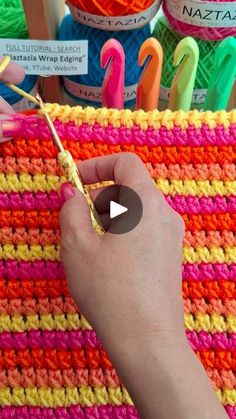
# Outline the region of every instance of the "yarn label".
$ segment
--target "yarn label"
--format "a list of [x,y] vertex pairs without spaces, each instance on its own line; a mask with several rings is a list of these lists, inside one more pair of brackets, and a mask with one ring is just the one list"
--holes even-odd
[[[194,105],[204,104],[206,99],[207,89],[194,89],[192,99],[192,104]],[[171,89],[161,86],[160,91],[160,99],[164,101],[168,101],[169,100],[170,90]]]
[[100,16],[88,13],[74,7],[68,0],[67,3],[70,9],[70,11],[74,19],[78,22],[84,24],[93,28],[110,31],[119,31],[130,30],[140,28],[147,24],[154,18],[158,11],[162,0],[155,0],[152,6],[145,10],[141,12],[136,14],[118,17],[114,16]]
[[88,41],[53,41],[4,39],[0,39],[0,56],[10,56],[11,60],[19,64],[24,68],[27,75],[40,75],[44,76],[59,75],[83,75],[88,74]]
[[[64,85],[66,89],[69,93],[77,98],[84,100],[87,100],[92,102],[101,103],[102,101],[102,89],[101,87],[97,87],[87,86],[82,84],[76,83],[66,77],[64,79]],[[136,99],[137,85],[130,85],[132,86],[125,87],[124,98],[125,102],[129,101],[134,100]]]
[[212,27],[216,28],[229,27],[236,27],[236,1],[228,2],[218,2],[198,0],[166,0],[166,6],[170,14],[173,18],[185,23],[203,27]]

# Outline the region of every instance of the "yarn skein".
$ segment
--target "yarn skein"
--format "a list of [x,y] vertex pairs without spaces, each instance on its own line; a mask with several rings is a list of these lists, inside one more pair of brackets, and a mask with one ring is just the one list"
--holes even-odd
[[112,32],[113,31],[103,31],[93,28],[87,26],[74,21],[71,15],[67,15],[63,20],[58,33],[58,40],[88,40],[89,45],[88,52],[88,74],[84,75],[72,76],[64,77],[64,85],[66,92],[78,102],[84,103],[95,106],[101,106],[101,88],[106,70],[101,69],[100,64],[100,55],[102,47],[107,40],[114,38],[118,40],[124,48],[126,57],[125,88],[126,86],[125,106],[129,107],[135,104],[137,85],[143,69],[138,66],[138,56],[139,50],[144,41],[151,36],[150,24],[147,25],[142,28],[133,30]]
[[164,13],[172,27],[178,32],[183,35],[193,36],[199,38],[207,40],[221,40],[229,36],[236,36],[236,1],[228,0],[196,0],[181,0],[177,2],[174,0],[164,0],[163,5],[163,9]]
[[21,0],[0,0],[0,38],[24,39],[28,38],[28,32],[25,15],[23,9]]
[[[176,70],[176,69],[173,65],[174,52],[178,44],[183,37],[171,28],[164,16],[163,16],[158,19],[153,32],[153,36],[162,44],[164,54],[160,96],[160,109],[166,109],[168,106],[168,100],[169,92]],[[214,59],[215,51],[220,42],[221,41],[207,41],[200,39],[196,39],[199,49],[200,58],[197,71],[192,102],[192,109],[202,109],[203,105],[205,102],[207,90],[214,65]]]
[[[0,38],[20,39],[24,39],[28,38],[28,30],[26,22],[25,14],[23,8],[21,0],[0,0]],[[6,100],[13,107],[15,111],[19,111],[23,109],[31,108],[32,104],[25,99],[8,88],[5,84],[0,82],[0,96]],[[27,75],[22,83],[17,86],[29,93],[35,94],[33,93],[36,91],[37,81],[38,77],[33,75]]]
[[85,0],[69,0],[70,3],[75,7],[85,12],[96,15],[109,16],[122,16],[136,14],[141,12],[151,7],[155,0],[132,0],[134,1],[126,0],[89,0],[83,1]]

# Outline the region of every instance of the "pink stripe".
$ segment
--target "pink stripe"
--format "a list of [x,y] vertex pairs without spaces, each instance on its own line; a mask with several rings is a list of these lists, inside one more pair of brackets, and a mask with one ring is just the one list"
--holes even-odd
[[0,209],[4,209],[33,210],[41,210],[50,208],[52,210],[59,210],[61,207],[61,201],[59,197],[57,192],[51,191],[50,193],[38,192],[34,194],[26,191],[21,194],[13,192],[9,193],[0,192]]
[[[176,197],[166,196],[167,202],[178,212],[182,214],[186,213],[187,214],[191,213],[195,214],[221,212],[236,212],[236,196],[231,196],[226,199],[226,197],[219,196],[211,197],[200,197],[200,198],[192,196],[185,197],[177,194]],[[20,209],[24,210],[45,209],[50,208],[53,210],[58,210],[61,206],[61,201],[57,192],[51,191],[49,194],[41,192],[34,194],[30,192],[25,192],[21,194],[13,192],[9,194],[0,191],[0,209]]]
[[189,281],[192,280],[198,281],[211,280],[231,280],[236,282],[236,264],[232,263],[233,264],[228,265],[224,263],[218,263],[212,264],[208,263],[192,264],[188,263],[182,266],[182,274],[183,280]]
[[[180,214],[206,214],[228,212],[232,213],[236,212],[236,196],[231,196],[227,197],[222,196],[208,197],[201,197],[176,195],[175,197],[167,196],[166,197],[167,202]],[[50,193],[38,192],[34,194],[30,192],[23,192],[22,194],[13,192],[10,193],[0,192],[0,209],[36,210],[50,209],[55,210],[60,210],[61,206],[61,201],[57,192],[51,191]]]
[[[83,124],[79,127],[73,122],[69,122],[64,124],[59,121],[55,121],[55,125],[60,137],[67,140],[80,141],[80,143],[85,143],[93,141],[96,144],[102,144],[113,145],[124,144],[145,145],[149,147],[158,146],[188,146],[225,145],[231,145],[236,143],[236,125],[232,124],[227,130],[222,125],[217,125],[215,129],[210,129],[208,125],[204,124],[200,130],[192,126],[184,130],[176,126],[172,129],[167,129],[164,125],[159,129],[155,129],[150,127],[146,130],[141,130],[139,126],[135,125],[131,128],[124,126],[115,129],[110,123],[107,127],[101,127],[99,123],[91,124]],[[26,117],[17,115],[15,118],[23,122],[18,135],[26,139],[48,139],[52,137],[43,119],[36,117],[27,117],[27,124],[25,124]]]
[[49,408],[27,407],[29,406],[17,407],[12,406],[0,408],[0,415],[1,419],[33,419],[51,419],[55,418],[60,419],[73,419],[71,418],[81,419],[139,419],[139,416],[134,406],[124,406],[126,405],[118,406],[107,405],[105,406],[83,407],[77,405],[75,406],[71,406],[67,408],[59,408],[53,409]]
[[222,196],[208,197],[199,197],[189,196],[185,197],[180,195],[177,195],[173,197],[169,196],[165,196],[167,201],[178,213],[183,214],[207,214],[227,212],[233,213],[236,212],[236,196],[232,196],[226,197]]
[[[61,265],[59,262],[43,261],[32,262],[7,260],[0,260],[0,278],[8,278],[29,279],[33,280],[47,278],[53,279],[58,278],[64,278],[63,270]],[[224,263],[217,263],[213,264],[207,263],[194,264],[186,263],[182,268],[183,280],[197,280],[201,281],[206,280],[231,280],[236,282],[236,264],[234,263],[228,265]]]
[[16,333],[4,332],[0,333],[0,349],[15,349],[17,350],[29,348],[35,348],[42,347],[46,349],[53,348],[68,349],[79,348],[77,349],[86,348],[101,348],[102,346],[94,331],[92,330],[74,330],[65,332],[63,331],[50,331],[30,330],[29,332],[25,332],[21,333],[17,332]]
[[231,419],[236,419],[236,406],[232,406],[229,405],[225,406],[225,408],[230,418]]
[[[17,333],[19,332],[14,333],[4,332],[0,333],[0,346],[3,350],[10,349],[14,349],[19,350],[29,348],[33,349],[34,348],[42,347],[46,349],[55,348],[61,349],[86,348],[102,348],[101,343],[93,330],[76,330],[64,332],[62,331],[50,331],[30,330],[29,332]],[[207,350],[211,349],[218,350],[216,349],[230,350],[234,351],[236,346],[236,333],[217,332],[212,334],[204,331],[199,332],[193,331],[186,331],[186,334],[191,346],[194,351]]]
[[236,333],[230,333],[228,334],[224,332],[218,332],[213,334],[203,331],[199,332],[193,331],[186,331],[186,334],[189,341],[193,350],[195,351],[208,350],[212,349],[217,350],[217,349],[230,350],[235,351],[236,343]]
[[[139,419],[140,417],[135,408],[136,407],[123,405],[121,406],[114,406],[109,405],[105,406],[98,406],[83,408],[79,406],[71,406],[67,408],[58,408],[54,409],[48,408],[28,407],[26,406],[20,407],[16,407],[12,406],[8,407],[0,408],[0,415],[2,419],[33,419],[55,419],[53,418],[62,419],[70,419],[72,418],[81,419]],[[231,419],[236,419],[236,407],[229,405],[225,407],[228,414]]]
[[0,278],[4,277],[10,279],[12,278],[17,279],[28,279],[32,280],[39,279],[44,279],[46,278],[51,279],[60,278],[64,278],[65,276],[63,272],[62,266],[59,262],[45,261],[28,262],[24,261],[19,262],[15,260],[0,260]]

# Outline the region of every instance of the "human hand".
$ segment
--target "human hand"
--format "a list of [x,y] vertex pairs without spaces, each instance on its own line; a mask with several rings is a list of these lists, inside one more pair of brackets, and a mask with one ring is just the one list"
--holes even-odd
[[[188,345],[185,336],[181,292],[181,270],[182,244],[184,228],[182,219],[169,206],[150,178],[143,164],[135,155],[124,153],[88,160],[79,164],[79,169],[85,184],[91,184],[103,181],[114,180],[116,184],[128,186],[137,192],[143,204],[143,216],[138,226],[128,233],[119,235],[105,234],[101,237],[93,230],[87,203],[81,193],[67,184],[62,185],[61,196],[65,203],[60,213],[61,236],[61,257],[71,292],[81,311],[95,329],[132,398],[142,419],[165,419],[169,418],[182,419],[222,419],[228,417],[215,397],[203,368]],[[99,191],[93,191],[91,195],[94,199]]]
[[[183,321],[181,293],[181,259],[182,255],[183,223],[181,217],[171,209],[160,192],[156,188],[145,167],[135,155],[129,154],[119,154],[86,161],[78,165],[85,184],[89,184],[109,180],[114,180],[116,184],[128,186],[137,192],[143,204],[143,216],[138,226],[131,232],[121,235],[106,234],[99,236],[92,228],[88,207],[84,197],[74,189],[68,186],[62,188],[62,195],[75,194],[64,206],[61,212],[61,255],[71,291],[82,312],[90,322],[99,334],[103,341],[109,343],[112,336],[116,335],[118,342],[144,335],[157,335],[165,333],[176,333],[176,329],[183,333]],[[96,196],[98,192],[94,191],[91,196]]]
[[[14,130],[18,130],[18,124],[9,116],[15,113],[10,105],[0,96],[0,143],[4,142],[10,139],[13,134],[14,134]],[[23,68],[14,62],[10,62],[8,66],[0,75],[0,82],[5,82],[14,84],[18,84],[22,82],[25,76],[25,73]],[[4,58],[0,59],[0,63],[4,60],[2,59]]]

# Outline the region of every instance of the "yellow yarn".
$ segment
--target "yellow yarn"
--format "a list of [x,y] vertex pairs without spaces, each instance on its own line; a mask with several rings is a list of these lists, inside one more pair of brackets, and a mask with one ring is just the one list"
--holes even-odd
[[110,123],[114,128],[119,128],[124,124],[127,128],[131,128],[135,125],[138,125],[141,129],[146,130],[150,125],[155,129],[159,129],[163,126],[170,130],[175,126],[185,129],[191,125],[197,128],[201,128],[204,124],[208,125],[210,129],[214,129],[217,125],[221,125],[225,128],[229,128],[230,124],[236,124],[236,109],[228,113],[226,111],[210,112],[199,112],[195,110],[185,113],[182,111],[172,112],[168,110],[161,112],[157,111],[157,110],[146,113],[141,110],[132,113],[130,110],[123,110],[119,111],[111,109],[96,109],[92,107],[83,108],[79,106],[71,107],[67,105],[63,106],[56,104],[46,104],[45,111],[49,113],[50,117],[54,121],[58,118],[62,123],[73,122],[80,127],[84,123],[91,125],[98,123],[103,127],[107,127]]
[[98,387],[93,388],[89,386],[81,386],[80,388],[76,387],[56,388],[41,388],[33,387],[25,388],[21,387],[13,388],[0,388],[0,404],[2,407],[11,405],[18,406],[24,406],[22,405],[53,408],[60,407],[65,407],[78,404],[88,406],[110,404],[118,406],[124,404],[132,405],[132,402],[127,392],[124,388]]
[[[19,245],[6,244],[4,245],[0,245],[0,258],[7,260],[21,260],[33,262],[37,260],[54,261],[59,261],[59,245],[47,245],[43,246],[34,244],[35,245],[17,244]],[[236,248],[222,248],[218,247],[214,248],[200,247],[196,248],[192,247],[183,247],[183,263],[199,263],[203,262],[208,263],[213,263],[217,262],[222,263],[236,263]]]
[[68,330],[75,330],[80,328],[83,330],[91,329],[87,321],[81,316],[77,314],[72,313],[67,315],[63,314],[46,314],[40,315],[34,314],[25,316],[19,315],[0,315],[0,332],[8,331],[9,332],[23,332],[28,331],[32,329],[49,330],[59,330],[63,331]]
[[228,264],[236,262],[236,247],[222,249],[224,248],[214,247],[211,248],[203,247],[196,248],[192,247],[183,247],[183,263],[202,263],[200,262],[208,263],[226,263]]
[[[206,180],[201,180],[197,181],[193,180],[177,180],[157,179],[156,182],[157,187],[165,194],[174,195],[178,194],[198,196],[214,196],[218,194],[222,196],[228,196],[236,193],[236,181]],[[49,192],[58,190],[60,184],[66,181],[66,177],[64,176],[59,177],[52,175],[36,174],[38,175],[23,174],[19,175],[11,173],[7,174],[0,173],[0,192],[21,192],[26,191],[35,193],[39,191],[44,192]]]
[[17,260],[21,260],[33,262],[38,260],[59,261],[59,245],[52,246],[52,245],[41,246],[39,245],[31,245],[29,246],[25,244],[11,245],[13,244],[7,244],[5,245],[0,245],[0,258],[3,259],[8,260],[8,259],[12,260],[16,259]]
[[197,181],[193,180],[174,180],[170,181],[166,179],[159,179],[155,181],[157,186],[164,194],[173,195],[180,194],[186,196],[190,195],[197,196],[213,196],[217,195],[224,196],[228,196],[236,193],[236,181],[225,181],[215,180],[211,181],[207,180],[201,180]]
[[229,316],[224,316],[216,314],[211,315],[200,313],[195,316],[191,314],[184,314],[185,325],[186,329],[192,331],[194,330],[198,332],[203,331],[214,333],[219,332],[236,332],[236,316],[231,315]]
[[19,175],[11,173],[6,175],[0,172],[0,192],[19,192],[21,193],[25,191],[37,193],[38,191],[45,192],[49,192],[53,190],[55,191],[59,189],[60,184],[66,181],[66,178],[63,176],[59,177],[54,175],[49,175],[39,174],[35,175],[25,174],[21,174]]

